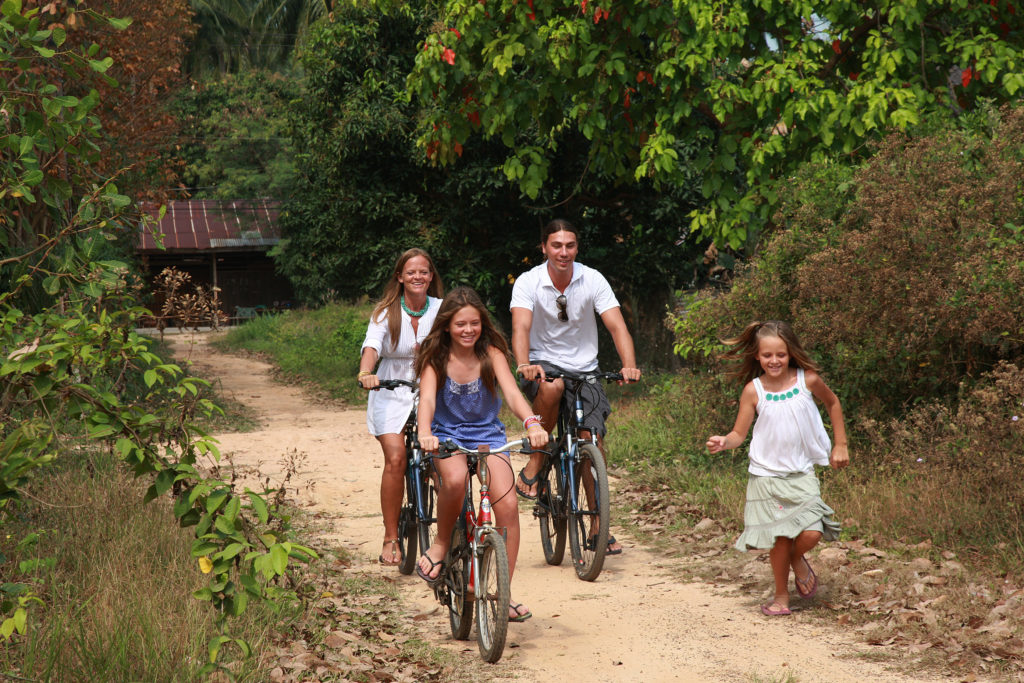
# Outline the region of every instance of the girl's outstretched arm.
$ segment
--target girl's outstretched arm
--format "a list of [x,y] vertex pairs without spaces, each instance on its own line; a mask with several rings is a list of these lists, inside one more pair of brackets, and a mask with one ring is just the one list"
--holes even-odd
[[753,382],[748,382],[741,393],[739,409],[736,421],[731,432],[724,436],[711,436],[705,444],[711,453],[716,453],[721,451],[738,447],[744,442],[755,417],[757,401],[757,393]]
[[[492,346],[489,350],[491,363],[494,370],[497,382],[512,412],[521,420],[525,421],[532,413],[531,407],[522,394],[508,365],[508,361],[498,349]],[[548,440],[548,434],[539,423],[531,423],[527,430],[532,449],[543,449]]]
[[833,429],[834,444],[830,456],[830,463],[833,468],[839,469],[849,465],[849,458],[845,425],[843,414],[839,399],[816,372],[810,371],[805,371],[805,380],[812,393],[825,407],[829,415]]
[[420,378],[420,394],[417,417],[418,423],[418,433],[420,444],[424,451],[431,452],[438,450],[439,440],[432,433],[431,426],[435,411],[438,380],[437,374],[430,365],[426,365]]

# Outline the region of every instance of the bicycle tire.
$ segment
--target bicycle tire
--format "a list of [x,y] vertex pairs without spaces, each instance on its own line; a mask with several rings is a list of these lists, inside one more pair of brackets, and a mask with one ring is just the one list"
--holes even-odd
[[424,550],[432,545],[436,533],[434,526],[435,522],[436,490],[428,470],[424,468],[421,472],[421,490],[423,494],[423,508],[424,516],[418,519],[416,531],[420,548]]
[[545,462],[538,479],[538,500],[535,508],[539,526],[542,548],[546,562],[554,567],[563,562],[566,540],[566,519],[564,509],[564,495],[557,467]]
[[452,541],[447,557],[449,565],[445,570],[449,601],[449,620],[452,637],[458,640],[468,640],[473,619],[473,605],[471,597],[468,593],[469,578],[471,569],[470,549],[466,537],[466,523],[460,518],[453,529]]
[[[414,570],[418,559],[417,548],[417,526],[414,485],[411,474],[407,472],[405,479],[404,493],[399,515],[398,528],[398,542],[401,555],[401,561],[398,568],[400,573],[404,575],[410,575]],[[421,546],[424,550],[430,546]]]
[[[599,575],[603,567],[609,533],[609,487],[604,459],[599,449],[595,445],[588,443],[580,446],[579,460],[574,469],[572,487],[578,504],[576,509],[567,509],[568,532],[573,563],[578,578],[585,581],[594,581]],[[592,472],[594,496],[590,498],[586,494],[584,471]],[[567,496],[567,501],[571,502],[572,498]]]
[[478,644],[481,657],[488,663],[496,663],[502,656],[507,636],[510,596],[510,582],[507,551],[504,540],[496,530],[483,535],[480,544],[480,575],[476,578],[480,583],[479,597],[475,602]]

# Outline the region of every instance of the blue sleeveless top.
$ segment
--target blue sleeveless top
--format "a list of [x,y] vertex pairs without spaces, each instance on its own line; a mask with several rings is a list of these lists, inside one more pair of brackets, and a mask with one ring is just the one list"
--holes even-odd
[[498,417],[501,404],[501,400],[489,391],[480,378],[466,384],[459,384],[446,377],[443,387],[438,390],[434,416],[431,426],[432,433],[440,440],[451,439],[461,445],[472,449],[483,443],[495,448],[506,443],[505,427]]

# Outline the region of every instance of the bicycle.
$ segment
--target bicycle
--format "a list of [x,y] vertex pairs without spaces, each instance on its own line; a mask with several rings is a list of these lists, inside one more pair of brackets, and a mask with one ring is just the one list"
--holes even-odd
[[417,546],[423,551],[433,543],[432,527],[436,522],[435,512],[436,492],[430,468],[430,457],[424,453],[419,444],[417,415],[419,392],[418,383],[406,380],[380,380],[377,389],[393,390],[402,386],[410,387],[413,394],[413,405],[404,428],[405,443],[407,462],[405,474],[405,485],[398,523],[398,541],[401,559],[398,569],[404,575],[412,575],[418,559]]
[[[531,453],[528,438],[508,443],[492,451],[486,446],[468,449],[450,440],[442,442],[438,454],[430,457],[442,458],[461,453],[467,456],[468,471],[463,507],[453,529],[451,543],[444,559],[441,573],[431,585],[435,596],[449,611],[449,625],[454,639],[468,640],[475,611],[478,644],[481,657],[489,663],[496,663],[502,656],[507,634],[509,605],[511,598],[508,559],[503,528],[493,526],[486,456],[507,451]],[[474,508],[473,474],[479,471],[480,501],[478,510]]]
[[609,536],[610,494],[605,461],[594,434],[585,439],[580,432],[585,430],[581,394],[583,388],[598,381],[622,381],[621,373],[601,372],[576,373],[564,370],[553,370],[545,373],[546,381],[562,378],[571,381],[565,388],[571,395],[572,411],[566,409],[569,402],[563,397],[558,412],[556,446],[544,460],[538,475],[537,499],[533,513],[539,521],[542,548],[548,565],[560,565],[563,560],[567,534],[577,578],[594,582],[602,570]]

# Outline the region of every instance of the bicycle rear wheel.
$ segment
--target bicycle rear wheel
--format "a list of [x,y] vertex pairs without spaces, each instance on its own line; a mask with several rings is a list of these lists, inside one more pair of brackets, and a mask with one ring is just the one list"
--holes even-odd
[[564,556],[566,537],[566,520],[564,510],[564,497],[557,467],[546,463],[541,470],[538,482],[538,497],[534,512],[539,522],[541,542],[546,562],[550,565],[560,565]]
[[460,518],[453,529],[452,542],[447,557],[450,565],[445,569],[449,600],[449,619],[452,636],[458,640],[467,640],[471,630],[473,618],[473,608],[472,595],[468,588],[471,568],[470,548],[466,539],[466,523]]
[[476,601],[477,638],[481,657],[488,663],[495,663],[501,658],[506,641],[510,600],[510,582],[507,551],[504,541],[497,530],[484,535],[480,542],[480,575],[476,578],[480,583],[479,597]]
[[603,568],[609,533],[609,487],[604,459],[599,449],[595,445],[587,443],[580,446],[579,461],[575,465],[571,484],[577,503],[574,510],[572,505],[567,505],[568,531],[573,562],[578,578],[587,581],[594,581]]

